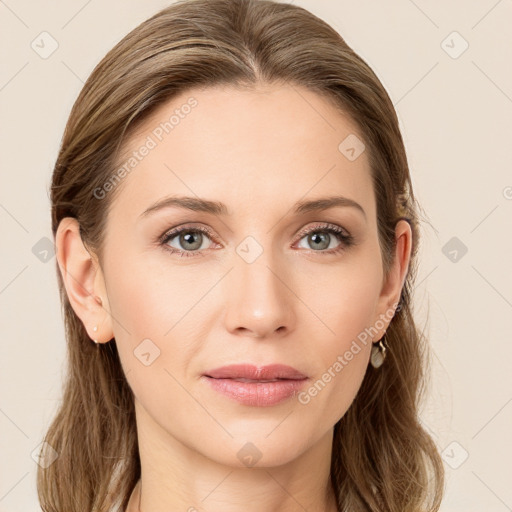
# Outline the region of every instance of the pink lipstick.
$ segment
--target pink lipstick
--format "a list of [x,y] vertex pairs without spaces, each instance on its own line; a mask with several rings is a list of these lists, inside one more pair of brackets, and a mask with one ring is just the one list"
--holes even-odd
[[259,367],[249,364],[237,364],[222,367],[206,372],[203,376],[214,390],[236,401],[245,405],[262,407],[275,405],[297,394],[307,381],[308,377],[290,366],[275,364]]

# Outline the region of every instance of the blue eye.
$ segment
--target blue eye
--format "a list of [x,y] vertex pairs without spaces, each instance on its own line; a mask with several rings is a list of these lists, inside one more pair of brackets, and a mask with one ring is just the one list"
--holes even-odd
[[[210,248],[204,246],[205,240],[214,238],[210,230],[203,227],[188,227],[184,226],[167,232],[160,238],[160,245],[166,250],[174,254],[178,254],[182,257],[205,256],[205,249]],[[307,229],[301,232],[299,242],[303,239],[307,237],[307,242],[312,247],[311,251],[321,254],[333,254],[341,252],[351,246],[354,242],[352,236],[340,227],[334,224],[322,224]],[[331,247],[331,243],[333,239],[338,241],[338,245]],[[171,242],[179,246],[171,245]]]

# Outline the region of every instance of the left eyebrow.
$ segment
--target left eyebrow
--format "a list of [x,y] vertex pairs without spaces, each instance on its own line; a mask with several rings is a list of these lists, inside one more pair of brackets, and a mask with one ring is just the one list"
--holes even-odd
[[[232,215],[225,204],[221,202],[208,200],[196,197],[186,196],[169,196],[158,201],[141,213],[140,217],[145,217],[162,209],[166,208],[175,207],[208,213],[218,216],[225,215]],[[352,207],[361,212],[366,220],[366,212],[360,204],[349,198],[342,196],[333,196],[311,200],[299,201],[293,205],[292,209],[295,214],[304,214],[313,211],[319,211],[337,207]]]
[[336,207],[352,207],[361,212],[366,220],[366,213],[362,206],[352,199],[342,196],[330,196],[332,197],[320,198],[314,200],[302,201],[295,203],[293,212],[296,214],[302,214],[314,211],[324,210]]

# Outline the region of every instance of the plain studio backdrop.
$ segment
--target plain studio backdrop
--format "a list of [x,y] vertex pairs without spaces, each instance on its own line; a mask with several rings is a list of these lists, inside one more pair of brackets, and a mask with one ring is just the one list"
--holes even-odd
[[[510,434],[512,419],[512,349],[510,325],[512,318],[512,181],[510,147],[512,136],[512,3],[508,0],[451,1],[403,0],[392,1],[294,0],[333,26],[373,69],[386,88],[398,112],[416,194],[431,223],[422,225],[415,307],[420,327],[426,325],[433,352],[432,383],[420,417],[442,453],[448,481],[442,512],[498,512],[512,510],[512,444]],[[166,0],[48,1],[1,0],[0,7],[2,62],[0,69],[1,140],[0,224],[1,228],[0,305],[1,336],[0,375],[0,512],[25,512],[39,510],[35,484],[37,448],[60,400],[65,359],[64,331],[58,294],[47,191],[67,117],[84,82],[100,59],[135,26],[172,2]]]

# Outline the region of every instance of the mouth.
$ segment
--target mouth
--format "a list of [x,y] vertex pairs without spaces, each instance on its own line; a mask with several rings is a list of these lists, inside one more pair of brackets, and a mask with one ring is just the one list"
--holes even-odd
[[256,379],[236,378],[232,378],[229,380],[233,380],[239,382],[261,383],[276,382],[284,380],[299,380],[297,379],[270,379],[272,380]]
[[262,407],[276,405],[296,395],[309,379],[306,375],[291,367],[284,365],[271,365],[260,367],[246,364],[233,365],[215,369],[203,374],[203,378],[207,381],[212,389],[225,396],[243,405]]
[[276,382],[282,380],[299,380],[306,379],[307,376],[291,366],[280,364],[273,364],[259,367],[252,364],[235,364],[210,370],[204,374],[207,377],[218,379],[229,379],[238,380],[242,382]]

